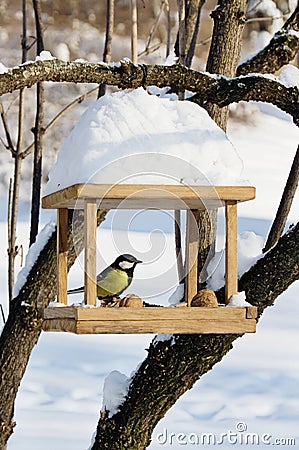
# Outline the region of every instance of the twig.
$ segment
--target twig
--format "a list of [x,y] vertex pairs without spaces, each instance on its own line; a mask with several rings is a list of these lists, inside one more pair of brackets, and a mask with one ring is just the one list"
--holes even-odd
[[[151,28],[149,33],[145,48],[141,54],[142,55],[148,54],[149,52],[151,41],[158,27],[164,8],[165,4],[165,0],[161,0],[160,9],[156,17],[156,19]],[[140,55],[140,54],[138,55],[139,57]]]
[[[114,0],[107,0],[106,23],[106,29],[105,42],[103,56],[103,61],[107,63],[111,61],[112,40],[114,25]],[[98,98],[99,98],[104,95],[105,95],[106,89],[106,85],[102,83],[99,87]]]
[[11,153],[13,157],[15,157],[16,151],[14,147],[9,129],[7,118],[7,116],[4,110],[4,108],[2,102],[0,102],[0,109],[1,117],[4,129],[7,142],[7,145],[4,144],[7,149],[10,150]]
[[[205,0],[201,0],[198,6],[196,20],[191,40],[189,46],[186,51],[187,51],[186,59],[185,63],[187,67],[191,67],[192,61],[194,55],[197,37],[199,28],[201,12],[203,5],[204,7]],[[190,28],[191,30],[191,25]]]
[[196,46],[206,45],[210,43],[212,39],[212,36],[209,37],[203,40],[196,44]]
[[[185,65],[185,61],[186,57],[185,53],[186,49],[186,38],[185,21],[186,17],[185,6],[185,0],[177,0],[179,17],[179,29],[178,33],[179,43],[179,64],[184,65]],[[184,100],[184,90],[179,90],[178,95],[179,100]]]
[[171,34],[171,22],[170,9],[168,0],[165,0],[166,15],[167,21],[167,33],[166,52],[166,58],[169,56],[170,52]]
[[179,17],[179,62],[181,65],[185,65],[185,59],[186,43],[185,38],[186,40],[185,29],[185,20],[186,16],[185,7],[185,1],[183,0],[177,0]]
[[155,52],[156,51],[161,47],[161,42],[156,44],[155,44],[152,46],[148,48],[145,48],[142,52],[138,54],[138,58]]
[[[43,129],[44,134],[48,132],[55,124],[60,118],[62,115],[71,109],[77,104],[78,104],[82,102],[89,96],[98,90],[98,87],[96,87],[87,92],[74,100],[66,106],[48,123]],[[25,159],[31,152],[34,145],[33,141],[22,153],[22,158]]]
[[130,9],[131,37],[131,57],[133,64],[137,64],[138,61],[137,44],[137,0],[131,0],[130,5]]
[[268,236],[266,244],[263,250],[264,253],[276,244],[281,236],[286,223],[287,219],[298,184],[299,180],[299,144],[291,167],[291,168],[284,190],[277,212],[277,213]]
[[[33,170],[32,191],[31,212],[30,245],[31,245],[35,242],[38,231],[40,205],[41,189],[42,167],[42,142],[44,130],[43,131],[44,108],[44,85],[40,81],[37,85],[36,98],[36,114],[34,130],[34,163]],[[37,56],[44,50],[42,16],[40,0],[33,0],[33,4],[35,19],[37,50]]]
[[246,20],[246,24],[253,22],[271,21],[283,19],[289,16],[287,15],[289,14],[283,14],[280,16],[272,16],[256,17],[250,18]]
[[253,8],[247,9],[247,14],[248,14],[256,10],[258,7],[263,1],[264,0],[258,0],[256,4],[251,7]]
[[[9,245],[8,250],[8,290],[9,300],[11,301],[13,297],[14,276],[15,272],[14,268],[15,258],[17,253],[16,238],[17,217],[18,211],[21,170],[22,159],[21,155],[23,142],[24,122],[24,110],[25,88],[20,89],[19,98],[18,127],[18,134],[15,157],[14,172],[14,178],[12,190],[10,197],[10,214],[9,212],[10,222],[8,226],[9,231],[8,242]],[[22,12],[23,16],[22,23],[22,36],[21,40],[22,52],[22,63],[26,62],[27,56],[27,17],[26,0],[22,0]]]

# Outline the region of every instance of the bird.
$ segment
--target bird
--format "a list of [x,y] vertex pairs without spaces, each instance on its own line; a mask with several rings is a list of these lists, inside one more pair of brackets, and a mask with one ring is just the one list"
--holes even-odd
[[[134,270],[137,264],[142,263],[142,261],[129,254],[122,254],[116,258],[114,262],[97,275],[97,297],[99,300],[116,296],[120,295],[132,282]],[[67,291],[68,294],[80,293],[84,292],[84,285],[83,287],[72,289]]]

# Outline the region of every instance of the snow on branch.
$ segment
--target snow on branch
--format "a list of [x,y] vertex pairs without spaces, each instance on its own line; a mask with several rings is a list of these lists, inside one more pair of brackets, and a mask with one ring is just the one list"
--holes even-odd
[[156,65],[135,65],[127,59],[115,64],[93,63],[73,61],[69,62],[54,59],[29,63],[10,69],[0,75],[0,95],[22,88],[30,87],[41,81],[108,84],[117,86],[121,88],[136,88],[142,86],[155,85],[159,87],[164,87],[168,86],[176,90],[184,89],[196,93],[194,100],[204,107],[208,102],[222,107],[234,102],[254,100],[272,103],[292,116],[296,123],[299,119],[299,89],[295,87],[287,87],[275,80],[265,76],[256,74],[228,79],[222,76],[214,76],[187,68],[178,64],[170,66]]

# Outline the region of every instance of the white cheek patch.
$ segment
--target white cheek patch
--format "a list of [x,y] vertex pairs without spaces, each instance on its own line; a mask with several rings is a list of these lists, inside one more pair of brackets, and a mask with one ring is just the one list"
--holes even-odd
[[119,263],[119,266],[122,268],[120,269],[127,270],[133,267],[135,263],[127,261],[123,261]]

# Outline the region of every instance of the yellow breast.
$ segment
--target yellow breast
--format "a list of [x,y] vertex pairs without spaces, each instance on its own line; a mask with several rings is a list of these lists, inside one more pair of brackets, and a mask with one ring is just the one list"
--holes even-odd
[[128,285],[128,276],[126,272],[118,269],[112,269],[105,277],[104,279],[99,281],[97,285],[97,297],[104,297],[116,295],[124,290]]

